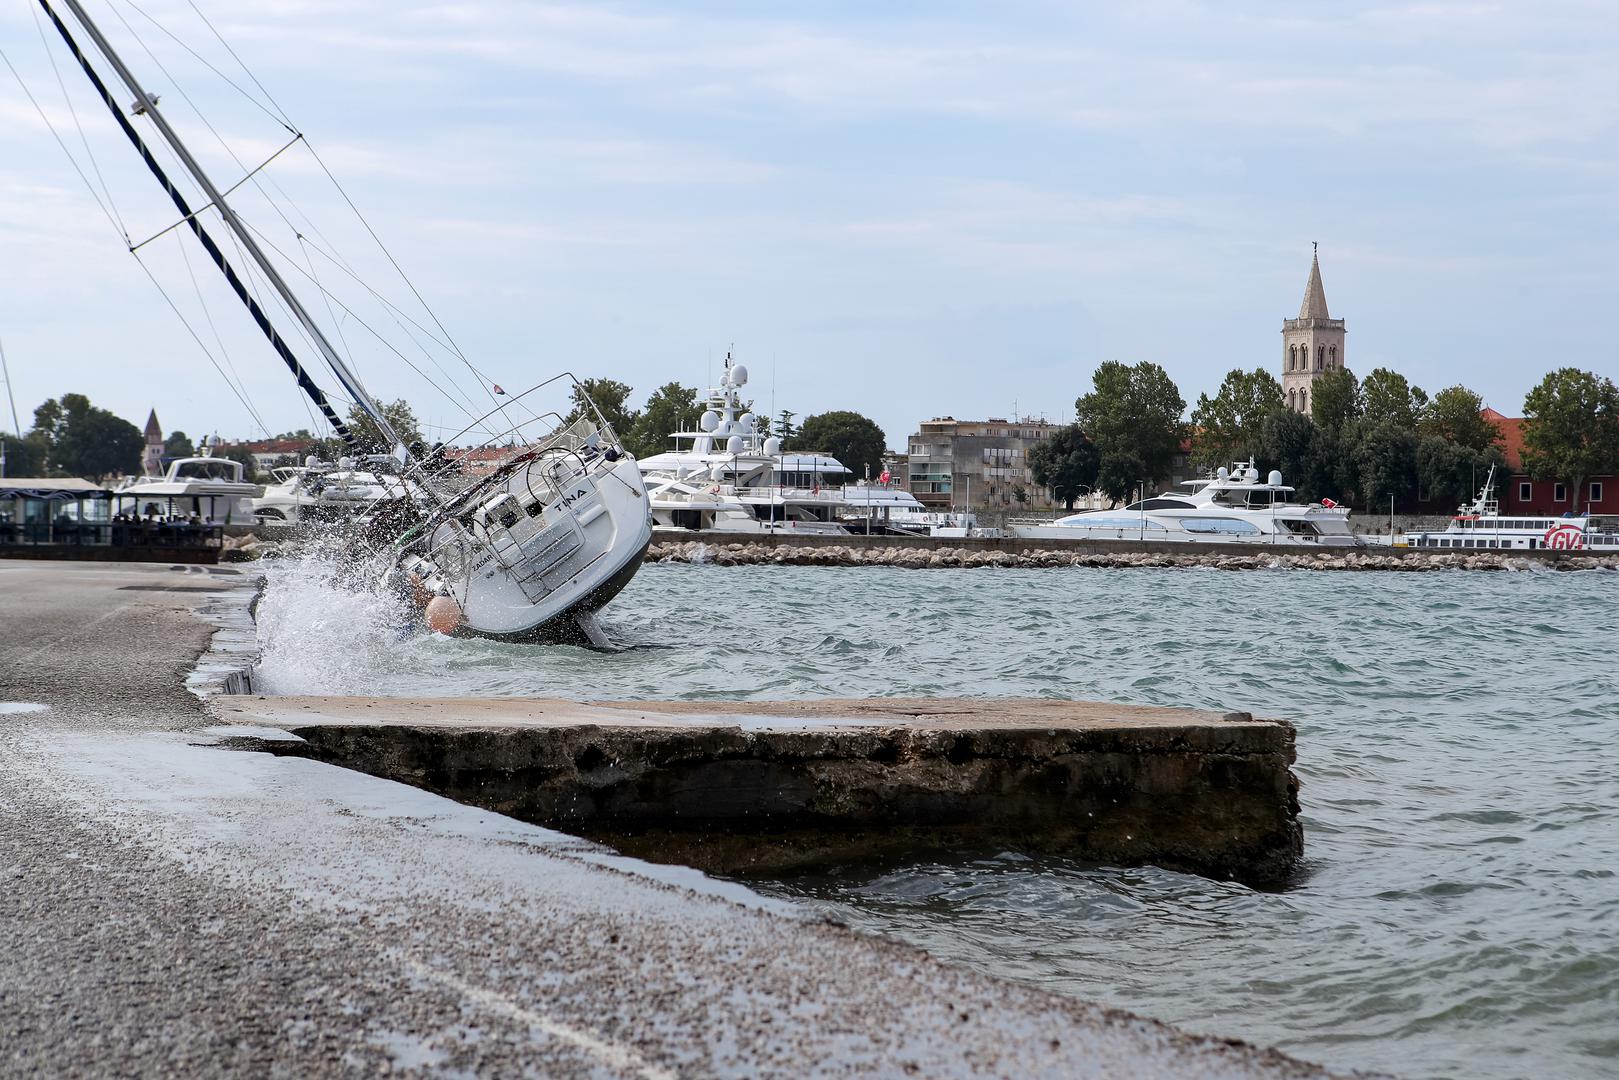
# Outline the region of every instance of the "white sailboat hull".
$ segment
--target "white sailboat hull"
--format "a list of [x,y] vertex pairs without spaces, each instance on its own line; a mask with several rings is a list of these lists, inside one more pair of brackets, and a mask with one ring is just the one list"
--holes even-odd
[[509,470],[496,485],[480,490],[476,505],[437,524],[425,539],[404,549],[398,565],[431,594],[455,599],[462,616],[458,634],[516,641],[593,639],[591,631],[580,624],[606,603],[632,578],[652,540],[647,498],[635,460],[627,454],[611,461],[603,454],[581,464],[577,454],[566,452],[534,458]]

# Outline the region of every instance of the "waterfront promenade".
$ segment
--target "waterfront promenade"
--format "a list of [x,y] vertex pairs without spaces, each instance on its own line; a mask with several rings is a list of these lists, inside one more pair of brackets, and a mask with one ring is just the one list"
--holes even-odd
[[183,683],[214,628],[199,614],[221,591],[249,589],[247,575],[99,564],[0,563],[0,700],[47,706],[0,715],[0,1075],[284,1075],[827,1076],[841,1075],[1310,1077],[1324,1073],[1273,1053],[1205,1038],[942,964],[913,949],[799,917],[790,909],[687,870],[637,863],[595,845],[315,760],[219,749],[211,720]]

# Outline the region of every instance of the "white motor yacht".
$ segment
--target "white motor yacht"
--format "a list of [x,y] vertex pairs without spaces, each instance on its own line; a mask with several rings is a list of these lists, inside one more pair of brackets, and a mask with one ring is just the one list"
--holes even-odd
[[431,498],[414,479],[401,475],[394,460],[386,455],[371,455],[358,462],[346,456],[335,463],[324,463],[311,455],[303,466],[281,466],[270,470],[274,483],[266,485],[263,495],[253,501],[253,519],[258,524],[297,524],[364,517],[379,506],[396,499],[406,499],[426,507]]
[[252,503],[262,489],[245,479],[244,465],[230,459],[211,456],[212,447],[204,440],[200,456],[180,458],[171,462],[162,476],[144,476],[131,479],[114,491],[111,510],[114,516],[171,521],[193,521],[209,525],[250,524],[254,521]]
[[1061,518],[1048,525],[1014,525],[1013,536],[1032,539],[1089,539],[1205,543],[1248,543],[1284,546],[1358,546],[1363,542],[1350,531],[1348,509],[1329,502],[1304,504],[1293,502],[1293,488],[1284,484],[1280,473],[1273,470],[1262,483],[1252,460],[1229,469],[1221,467],[1214,478],[1187,481],[1184,492],[1168,492],[1109,510],[1089,510]]
[[708,390],[698,432],[673,432],[677,449],[640,460],[641,475],[647,489],[655,529],[747,532],[784,531],[841,535],[849,531],[838,519],[844,507],[843,487],[850,472],[834,458],[817,454],[782,454],[780,438],[767,435],[739,396],[748,379],[747,369],[727,354],[720,386]]

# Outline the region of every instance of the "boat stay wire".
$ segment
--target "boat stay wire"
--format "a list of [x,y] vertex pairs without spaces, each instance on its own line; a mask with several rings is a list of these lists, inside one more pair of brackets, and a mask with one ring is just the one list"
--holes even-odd
[[354,435],[332,408],[321,388],[313,381],[244,284],[209,233],[193,213],[185,197],[177,188],[126,117],[66,26],[47,0],[39,0],[40,4],[113,117],[182,216],[183,220],[195,235],[277,353],[293,374],[298,384],[323,413],[335,433],[352,447],[358,447]]
[[[233,185],[222,192],[223,195],[229,195],[246,183],[304,137],[300,134],[294,133],[294,137],[274,152],[271,156],[245,175]],[[170,232],[186,222],[182,220],[178,220],[139,243],[130,245],[130,250],[135,251]],[[201,213],[216,206],[211,199],[207,204],[195,210],[193,214]]]

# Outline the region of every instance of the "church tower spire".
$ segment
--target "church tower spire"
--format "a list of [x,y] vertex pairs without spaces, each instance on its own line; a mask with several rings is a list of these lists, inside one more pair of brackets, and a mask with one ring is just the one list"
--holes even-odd
[[1290,409],[1307,414],[1312,412],[1314,381],[1325,373],[1345,366],[1345,320],[1330,318],[1320,271],[1318,245],[1313,244],[1312,264],[1298,318],[1284,319],[1283,330],[1284,340],[1282,385],[1285,402]]

